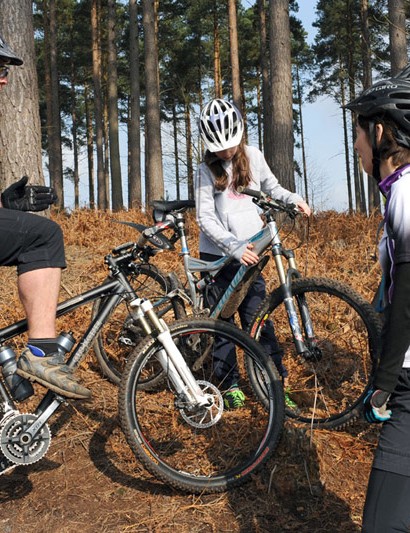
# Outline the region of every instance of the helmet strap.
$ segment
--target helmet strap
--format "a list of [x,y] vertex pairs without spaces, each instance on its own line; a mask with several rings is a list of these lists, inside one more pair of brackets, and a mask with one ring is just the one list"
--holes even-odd
[[369,123],[369,133],[372,146],[372,166],[373,164],[372,177],[379,183],[381,179],[380,170],[380,152],[377,145],[376,131],[375,122],[371,121]]

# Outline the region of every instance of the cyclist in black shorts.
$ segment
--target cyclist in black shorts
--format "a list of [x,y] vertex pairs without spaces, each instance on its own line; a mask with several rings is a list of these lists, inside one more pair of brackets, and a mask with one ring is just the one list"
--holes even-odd
[[[87,398],[91,395],[90,391],[79,383],[70,370],[57,350],[56,335],[56,309],[59,293],[62,269],[66,267],[62,229],[55,223],[48,219],[25,211],[43,211],[55,201],[54,189],[42,186],[27,186],[28,178],[24,177],[1,193],[0,224],[0,266],[17,266],[19,295],[28,320],[28,346],[19,359],[17,373],[21,376],[40,383],[50,389],[70,398]],[[22,66],[23,62],[0,36],[0,91],[7,85],[10,66]]]
[[384,217],[384,233],[379,245],[380,261],[385,282],[385,320],[380,361],[374,378],[373,387],[364,402],[364,415],[368,422],[383,423],[370,475],[363,517],[363,531],[367,533],[410,532],[410,527],[410,65],[396,76],[376,83],[346,106],[358,115],[357,136],[355,147],[362,160],[364,170],[378,181],[380,191],[386,198]]

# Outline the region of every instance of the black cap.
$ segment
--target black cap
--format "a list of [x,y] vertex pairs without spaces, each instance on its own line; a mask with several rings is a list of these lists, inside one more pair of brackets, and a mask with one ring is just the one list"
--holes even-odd
[[14,65],[21,65],[23,64],[23,60],[16,56],[15,54],[9,46],[3,39],[0,34],[0,59],[5,59],[9,64]]

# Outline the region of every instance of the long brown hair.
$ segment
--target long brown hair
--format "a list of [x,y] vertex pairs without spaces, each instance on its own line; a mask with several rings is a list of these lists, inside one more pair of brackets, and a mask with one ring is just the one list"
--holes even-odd
[[[249,160],[246,154],[244,141],[243,138],[238,146],[237,151],[232,160],[232,180],[231,187],[235,190],[240,186],[247,187],[252,180]],[[217,191],[223,191],[227,188],[228,182],[228,175],[223,166],[223,160],[219,159],[216,154],[207,150],[204,157],[204,161],[207,165],[215,178],[215,187]]]

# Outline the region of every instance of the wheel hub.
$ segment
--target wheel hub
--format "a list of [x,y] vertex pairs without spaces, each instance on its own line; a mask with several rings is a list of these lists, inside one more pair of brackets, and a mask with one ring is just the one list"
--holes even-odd
[[193,427],[203,429],[208,428],[216,424],[220,419],[224,409],[223,398],[218,388],[211,383],[204,381],[198,380],[197,383],[208,400],[208,404],[189,409],[187,408],[180,408],[179,410],[182,417],[187,423]]

